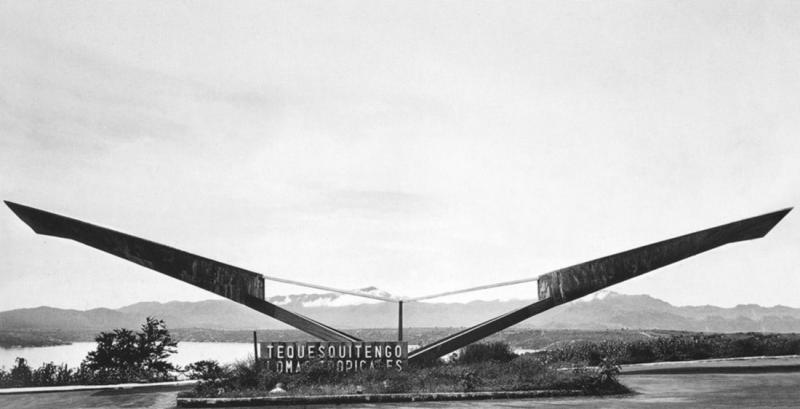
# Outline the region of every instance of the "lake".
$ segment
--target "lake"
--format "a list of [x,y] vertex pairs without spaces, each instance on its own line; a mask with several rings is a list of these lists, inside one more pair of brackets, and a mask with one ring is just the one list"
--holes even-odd
[[[11,368],[14,364],[17,357],[24,357],[30,366],[37,367],[46,362],[53,362],[57,364],[65,363],[70,367],[77,367],[86,356],[88,352],[94,350],[96,346],[96,342],[78,342],[68,345],[37,347],[9,348],[0,348],[0,367]],[[183,366],[201,360],[215,360],[221,363],[231,363],[239,360],[252,359],[253,351],[253,343],[190,342],[182,342],[178,344],[178,353],[173,355],[168,359],[171,363]],[[516,349],[517,354],[536,352],[536,350]],[[419,345],[409,345],[409,350],[414,350]]]
[[[0,367],[10,368],[14,365],[16,357],[24,357],[30,366],[37,367],[46,362],[53,362],[57,364],[65,363],[71,367],[77,367],[86,356],[88,352],[94,350],[96,346],[96,342],[78,342],[68,345],[51,346],[43,347],[0,348]],[[252,359],[253,351],[253,343],[186,342],[180,342],[178,346],[178,353],[171,356],[168,360],[174,364],[184,365],[201,360],[216,360],[221,363],[231,363],[238,360]]]

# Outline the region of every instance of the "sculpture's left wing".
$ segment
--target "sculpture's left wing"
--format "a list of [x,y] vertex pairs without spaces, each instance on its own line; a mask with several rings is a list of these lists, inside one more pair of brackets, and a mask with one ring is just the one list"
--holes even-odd
[[299,314],[287,310],[266,300],[264,294],[264,277],[260,274],[137,237],[67,217],[26,206],[6,201],[10,209],[37,233],[73,240],[125,259],[222,296],[247,306],[303,331],[327,341],[358,341],[358,338]]

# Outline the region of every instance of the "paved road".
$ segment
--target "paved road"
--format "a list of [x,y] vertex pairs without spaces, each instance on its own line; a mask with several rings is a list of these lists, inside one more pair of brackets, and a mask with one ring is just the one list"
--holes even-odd
[[[800,371],[787,373],[737,374],[631,375],[624,375],[621,381],[639,393],[622,397],[590,398],[558,398],[508,401],[485,401],[402,404],[366,404],[352,406],[359,408],[554,408],[620,408],[645,409],[710,408],[797,408],[800,404]],[[0,408],[36,409],[41,408],[102,408],[111,407],[134,408],[174,408],[177,391],[174,387],[120,392],[114,391],[84,391],[61,393],[48,393],[0,396]],[[325,408],[320,405],[313,408]]]
[[87,408],[149,408],[158,409],[175,408],[176,398],[181,388],[171,387],[162,387],[160,388],[145,388],[124,391],[104,390],[44,393],[4,395],[0,395],[0,408],[27,409],[51,409],[62,408],[66,409]]

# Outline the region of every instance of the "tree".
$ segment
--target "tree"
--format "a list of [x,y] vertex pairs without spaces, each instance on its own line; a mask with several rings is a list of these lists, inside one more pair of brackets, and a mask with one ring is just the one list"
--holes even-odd
[[65,385],[69,383],[71,374],[71,371],[66,364],[60,365],[56,365],[52,362],[43,363],[39,368],[32,370],[31,386],[42,386]]
[[189,364],[186,368],[188,373],[189,379],[213,380],[227,377],[225,368],[221,367],[217,361],[213,360],[202,360]]
[[144,370],[156,373],[163,376],[176,369],[173,365],[165,360],[172,354],[177,352],[177,346],[178,342],[173,340],[167,329],[163,320],[158,320],[151,317],[147,317],[146,322],[142,327],[142,331],[138,333],[138,341],[139,353],[137,357],[141,359],[141,365]]
[[477,343],[471,344],[461,350],[461,352],[455,362],[462,364],[468,364],[485,362],[489,361],[508,362],[517,357],[508,344],[504,342],[491,342],[487,343]]
[[177,352],[177,341],[173,340],[163,321],[148,316],[146,321],[142,326],[140,331],[135,333],[127,329],[116,329],[111,332],[103,332],[96,337],[97,346],[94,351],[89,352],[82,365],[92,372],[97,381],[103,382],[116,381],[129,381],[163,379],[170,379],[170,371],[177,369],[166,360],[171,354]]
[[11,369],[10,374],[11,386],[26,386],[31,383],[32,375],[32,371],[30,367],[27,363],[26,359],[19,357],[15,358],[15,366]]

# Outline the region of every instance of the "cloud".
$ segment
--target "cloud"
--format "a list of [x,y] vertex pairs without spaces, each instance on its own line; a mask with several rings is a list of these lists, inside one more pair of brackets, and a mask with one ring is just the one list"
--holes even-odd
[[0,48],[5,56],[0,63],[5,78],[0,83],[0,129],[7,138],[22,138],[30,142],[32,148],[52,151],[71,150],[76,153],[145,140],[176,140],[189,146],[199,138],[208,138],[211,130],[220,129],[214,126],[215,118],[224,118],[223,125],[231,122],[231,115],[247,122],[254,113],[262,120],[280,115],[284,102],[279,89],[239,90],[213,86],[186,78],[180,78],[174,73],[164,73],[121,61],[82,46],[6,29],[0,38]]
[[175,95],[184,85],[152,73],[127,67],[96,56],[78,48],[60,46],[20,34],[0,36],[6,57],[1,64],[7,80],[0,82],[0,92],[3,96],[3,103],[12,120],[4,121],[4,132],[30,140],[40,148],[58,150],[66,145],[79,148],[149,137],[168,137],[180,133],[184,128],[167,114],[166,95]]
[[[219,3],[125,3],[6,2],[0,18],[0,191],[7,198],[102,224],[266,273],[355,288],[368,280],[397,293],[415,294],[417,288],[442,289],[523,277],[794,203],[798,197],[798,116],[797,5],[770,3],[632,3],[619,7],[604,3],[461,3],[358,2],[342,5],[257,2],[229,8]],[[29,235],[10,214],[0,214],[7,268],[35,283],[47,282],[46,269],[56,276],[81,278],[74,288],[106,281],[108,270],[140,271],[104,261],[101,256]],[[752,267],[733,253],[727,265],[712,255],[673,267],[676,275],[717,269],[744,277],[751,269],[778,271],[779,282],[792,283],[798,230],[789,217],[775,240],[753,245]],[[687,286],[672,285],[658,273],[624,287],[679,303],[702,298],[721,273],[711,272]],[[180,298],[188,295],[142,271],[128,293],[114,292],[115,281],[73,303],[104,304],[106,291],[125,304],[159,286],[159,296]],[[714,290],[723,299],[768,297],[766,283],[757,288]],[[780,302],[791,303],[793,286],[784,284]],[[3,293],[28,295],[17,285]]]

